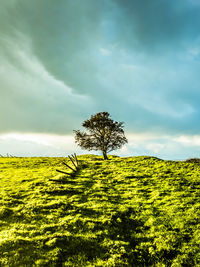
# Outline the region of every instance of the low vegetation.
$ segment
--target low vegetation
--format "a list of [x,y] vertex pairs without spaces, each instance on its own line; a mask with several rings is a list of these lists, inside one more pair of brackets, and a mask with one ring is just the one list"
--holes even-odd
[[74,177],[56,172],[56,168],[63,169],[62,158],[0,158],[0,266],[174,266],[200,266],[200,179],[199,175],[200,167],[199,162],[181,162],[165,161],[152,157],[137,157],[121,158],[114,156],[109,156],[110,161],[103,161],[102,157],[87,155],[77,157],[81,163],[81,167]]

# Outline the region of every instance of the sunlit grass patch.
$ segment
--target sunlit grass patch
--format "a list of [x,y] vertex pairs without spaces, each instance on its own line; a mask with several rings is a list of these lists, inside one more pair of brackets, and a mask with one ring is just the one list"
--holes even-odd
[[152,157],[136,157],[122,158],[115,156],[110,156],[108,161],[103,161],[101,156],[83,155],[78,157],[82,166],[75,176],[64,175],[56,173],[56,168],[62,166],[62,158],[0,158],[0,255],[0,265],[5,266],[196,266],[200,265],[199,241],[200,237],[199,227],[200,209],[200,179],[199,175],[200,165],[195,162],[181,162],[165,161]]

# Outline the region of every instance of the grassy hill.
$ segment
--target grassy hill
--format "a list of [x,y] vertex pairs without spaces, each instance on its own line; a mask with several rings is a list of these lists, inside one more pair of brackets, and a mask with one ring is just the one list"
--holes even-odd
[[101,157],[87,155],[78,157],[82,164],[76,176],[72,177],[56,172],[56,168],[63,169],[60,158],[0,158],[0,266],[117,266],[200,266],[200,163],[194,163],[164,161],[151,157],[136,157],[122,158],[111,156],[109,161],[103,161]]

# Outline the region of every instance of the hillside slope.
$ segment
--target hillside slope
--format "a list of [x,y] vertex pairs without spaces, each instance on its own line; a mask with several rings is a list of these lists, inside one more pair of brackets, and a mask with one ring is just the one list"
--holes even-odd
[[104,161],[98,156],[85,155],[78,157],[82,165],[75,177],[60,174],[56,172],[56,168],[63,169],[61,158],[0,158],[0,266],[200,266],[200,178],[199,174],[200,164],[194,163],[164,161],[151,157],[136,157],[122,158],[111,156],[109,161]]

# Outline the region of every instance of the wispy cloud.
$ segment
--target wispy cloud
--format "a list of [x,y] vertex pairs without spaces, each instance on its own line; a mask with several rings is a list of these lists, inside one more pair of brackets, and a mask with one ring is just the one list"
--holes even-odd
[[127,135],[129,141],[127,145],[117,152],[123,156],[137,155],[141,155],[156,156],[163,159],[182,160],[192,157],[199,157],[200,151],[200,135],[183,135],[185,136],[174,134],[176,135],[167,135],[147,133],[136,133],[134,134],[132,133]]
[[76,152],[82,152],[76,145],[74,141],[74,136],[70,135],[57,135],[53,134],[21,133],[10,133],[8,134],[0,134],[0,154],[4,155],[9,154],[16,156],[66,156],[69,154]]
[[[1,63],[0,72],[1,89],[0,94],[3,101],[0,108],[1,112],[2,120],[0,131],[16,130],[20,131],[34,129],[37,120],[39,126],[46,125],[46,131],[48,131],[51,123],[55,121],[56,117],[60,116],[60,120],[64,119],[64,117],[68,115],[69,110],[72,116],[78,107],[88,109],[92,104],[91,98],[87,95],[79,94],[64,82],[55,78],[52,74],[48,72],[43,64],[34,54],[32,50],[31,41],[21,33],[17,32],[15,37],[17,39],[5,38],[0,38],[1,45],[6,46],[7,54],[4,54],[4,51],[0,52]],[[65,130],[69,129],[66,123]],[[41,117],[45,121],[40,121]]]
[[182,144],[183,146],[190,147],[199,147],[200,149],[200,135],[182,135],[180,136],[175,138],[174,141],[176,141],[178,143]]
[[[128,133],[127,136],[128,140],[128,144],[122,147],[120,150],[114,151],[110,154],[116,154],[122,156],[132,156],[143,155],[156,156],[163,159],[169,159],[182,160],[191,157],[199,157],[200,151],[200,135],[165,135],[149,133]],[[67,156],[67,155],[75,152],[78,154],[92,153],[101,155],[100,151],[89,151],[83,150],[75,144],[74,135],[65,135],[30,133],[10,133],[8,134],[0,134],[0,154],[6,155],[8,153],[17,156]]]

